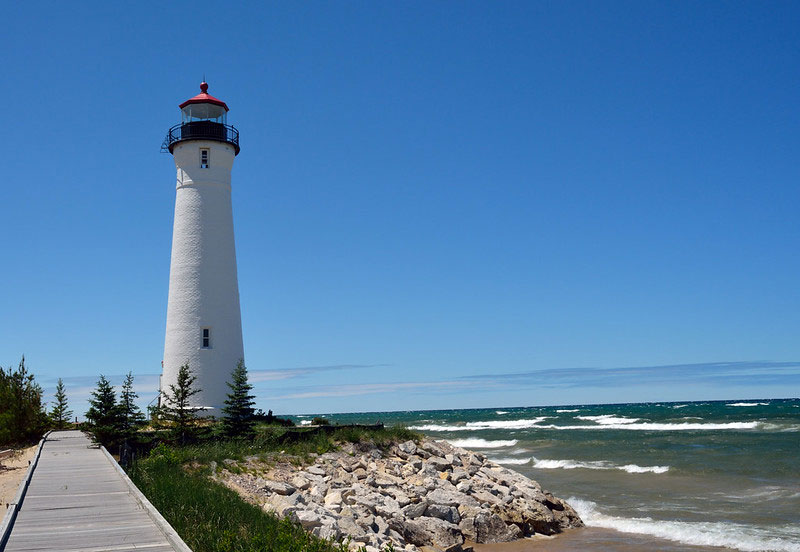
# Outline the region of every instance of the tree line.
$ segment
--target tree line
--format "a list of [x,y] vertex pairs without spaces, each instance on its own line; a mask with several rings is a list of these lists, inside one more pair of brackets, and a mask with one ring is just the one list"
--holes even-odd
[[[42,401],[43,390],[27,369],[24,357],[17,368],[0,369],[0,446],[33,442],[49,429],[64,429],[69,427],[73,413],[69,408],[65,386],[59,377],[52,408],[48,413]],[[134,390],[133,374],[129,372],[125,377],[118,397],[112,385],[104,375],[100,375],[89,401],[90,409],[84,414],[87,421],[82,427],[90,432],[94,440],[108,448],[132,444],[138,439],[140,430],[148,425],[145,415],[135,402],[139,395]],[[174,442],[187,443],[212,430],[212,426],[197,415],[201,408],[192,405],[191,398],[202,390],[196,386],[196,378],[187,364],[180,368],[176,383],[163,393],[161,406],[150,409],[150,426]],[[254,434],[253,424],[259,417],[254,408],[255,402],[245,365],[241,360],[232,373],[221,421],[213,430],[226,438],[248,438]]]
[[72,412],[68,407],[63,381],[59,378],[55,396],[56,401],[51,411],[47,411],[42,400],[43,390],[26,367],[24,355],[17,367],[0,368],[0,446],[6,446],[33,442],[38,440],[47,429],[63,429],[68,427]]

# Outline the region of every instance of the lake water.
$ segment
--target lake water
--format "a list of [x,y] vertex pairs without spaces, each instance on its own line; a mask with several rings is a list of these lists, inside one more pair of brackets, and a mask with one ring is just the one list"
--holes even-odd
[[[800,551],[800,399],[787,400],[734,400],[730,401],[447,410],[326,415],[334,422],[402,424],[438,439],[444,439],[460,447],[483,452],[493,460],[533,478],[557,496],[567,499],[589,527],[549,541],[517,543],[515,550],[584,550],[588,551],[681,550]],[[294,418],[298,421],[310,420],[311,416]]]

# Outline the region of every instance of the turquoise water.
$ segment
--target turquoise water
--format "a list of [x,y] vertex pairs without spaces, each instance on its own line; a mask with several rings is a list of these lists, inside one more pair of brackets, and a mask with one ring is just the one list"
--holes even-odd
[[[643,537],[654,550],[698,550],[729,549],[745,551],[800,551],[800,399],[569,406],[343,414],[326,416],[338,423],[381,421],[388,425],[399,423],[465,448],[482,451],[492,459],[539,481],[545,488],[570,501],[590,528],[615,531],[640,543]],[[587,541],[575,549],[595,550]],[[296,421],[310,420],[311,416],[296,417]]]

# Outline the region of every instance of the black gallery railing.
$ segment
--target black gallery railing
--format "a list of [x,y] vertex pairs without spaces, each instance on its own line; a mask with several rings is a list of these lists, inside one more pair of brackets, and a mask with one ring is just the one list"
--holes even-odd
[[201,139],[217,141],[229,143],[234,146],[236,155],[240,152],[239,139],[239,132],[234,126],[210,121],[194,121],[192,122],[178,124],[169,129],[168,133],[163,142],[161,148],[162,152],[171,152],[175,143],[182,141],[196,139]]

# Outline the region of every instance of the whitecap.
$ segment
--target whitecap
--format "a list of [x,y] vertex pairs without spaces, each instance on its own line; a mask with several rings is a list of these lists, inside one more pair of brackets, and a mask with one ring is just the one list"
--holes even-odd
[[596,430],[617,429],[647,431],[694,431],[717,430],[752,429],[757,428],[760,422],[740,422],[718,423],[651,423],[619,423],[600,425],[574,425],[568,426],[548,425],[536,426],[539,428],[546,429],[569,430]]
[[301,420],[300,423],[302,425],[310,425],[312,424],[312,420]]
[[533,467],[540,469],[567,469],[565,470],[575,469],[611,470],[615,469],[634,474],[649,473],[653,473],[658,474],[665,473],[670,469],[669,466],[639,466],[635,464],[627,464],[623,466],[616,465],[607,461],[588,461],[564,460],[555,460],[539,459],[535,458],[531,458],[534,462]]
[[451,445],[468,449],[477,448],[496,448],[511,447],[517,444],[519,440],[488,440],[477,438],[469,438],[465,439],[451,440],[448,441]]
[[556,412],[559,413],[571,413],[578,412],[581,410],[579,409],[557,409]]
[[631,424],[640,420],[640,418],[619,417],[612,415],[599,415],[597,416],[576,416],[576,419],[591,421],[601,425],[626,424]]
[[515,465],[523,465],[527,464],[532,460],[529,458],[493,458],[492,460],[498,464]]
[[688,406],[687,404],[683,404],[679,405],[675,405],[671,407],[674,409],[677,409],[684,408]]
[[[688,545],[726,547],[745,552],[797,552],[800,548],[800,530],[795,526],[778,527],[769,531],[750,525],[721,522],[691,522],[656,520],[648,517],[638,518],[627,518],[600,513],[595,502],[571,497],[567,501],[578,513],[587,526],[613,529],[625,533],[636,533],[648,535]],[[776,532],[781,533],[780,537],[775,536]]]
[[421,431],[463,431],[491,429],[524,429],[534,427],[549,417],[538,417],[533,419],[511,420],[504,420],[484,421],[468,422],[463,425],[445,425],[431,424],[425,425],[409,426],[409,429]]
[[769,405],[769,403],[761,402],[737,402],[739,403],[734,403],[726,404],[726,406],[733,407],[746,407],[765,406]]
[[510,413],[507,411],[497,410],[496,413],[498,415],[504,415]]

